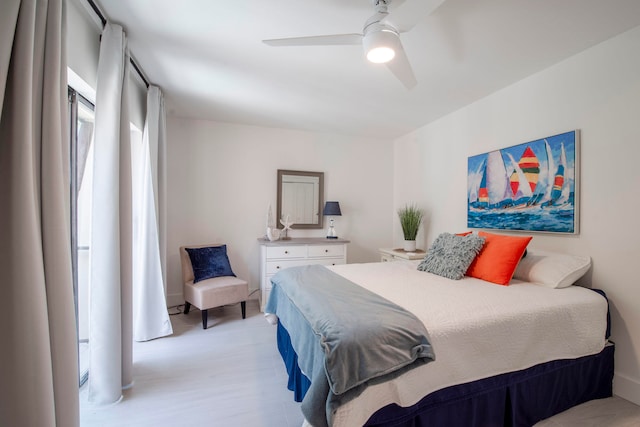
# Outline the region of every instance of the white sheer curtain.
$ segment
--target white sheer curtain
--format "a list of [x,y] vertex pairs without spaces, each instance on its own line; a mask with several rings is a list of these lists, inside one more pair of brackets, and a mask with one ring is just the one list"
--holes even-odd
[[0,342],[3,347],[0,366],[0,424],[8,426],[79,426],[77,349],[71,263],[69,196],[69,148],[67,131],[65,29],[64,0],[2,0],[0,19],[0,183],[0,266],[3,307],[0,311]]
[[135,208],[138,213],[138,223],[135,231],[133,272],[134,272],[133,298],[134,308],[134,340],[145,341],[172,334],[172,328],[166,306],[165,289],[165,279],[163,274],[164,256],[163,243],[164,228],[160,227],[160,219],[164,217],[164,196],[165,158],[166,146],[164,101],[160,89],[155,86],[150,86],[147,95],[147,110],[139,168],[141,172],[137,180],[138,192],[141,196],[135,203]]
[[128,87],[129,59],[126,36],[121,26],[107,23],[102,34],[99,59],[95,114],[94,157],[90,275],[90,299],[89,304],[90,344],[88,398],[91,403],[104,404],[116,402],[121,398],[122,388],[130,385],[132,381],[132,254],[131,151],[129,135]]

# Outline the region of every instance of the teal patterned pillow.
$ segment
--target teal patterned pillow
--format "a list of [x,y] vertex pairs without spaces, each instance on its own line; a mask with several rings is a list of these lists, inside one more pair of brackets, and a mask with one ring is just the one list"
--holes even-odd
[[418,266],[418,270],[424,271],[439,275],[451,279],[458,280],[462,278],[470,265],[473,261],[484,245],[485,239],[476,235],[461,236],[449,233],[442,233],[436,239],[428,250],[427,254],[423,260]]

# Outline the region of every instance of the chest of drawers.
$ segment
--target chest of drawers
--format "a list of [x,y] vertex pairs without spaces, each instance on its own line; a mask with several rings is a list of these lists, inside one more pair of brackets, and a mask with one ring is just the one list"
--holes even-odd
[[263,312],[271,290],[271,277],[283,269],[290,267],[314,264],[329,265],[345,264],[347,257],[347,246],[348,240],[342,239],[310,238],[294,238],[274,242],[258,239],[261,246],[260,255],[260,308]]

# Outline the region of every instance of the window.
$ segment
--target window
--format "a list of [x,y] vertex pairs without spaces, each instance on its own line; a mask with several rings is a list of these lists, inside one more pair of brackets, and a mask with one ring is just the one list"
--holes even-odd
[[88,377],[89,336],[88,315],[89,267],[90,247],[92,186],[93,166],[93,132],[95,120],[94,105],[71,87],[69,87],[69,102],[71,163],[70,167],[71,175],[71,234],[73,277],[74,294],[77,325],[79,368],[79,381],[81,386]]

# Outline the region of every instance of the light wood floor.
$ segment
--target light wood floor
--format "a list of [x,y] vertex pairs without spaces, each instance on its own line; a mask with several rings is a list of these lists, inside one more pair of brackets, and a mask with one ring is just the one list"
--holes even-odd
[[[200,312],[194,308],[189,315],[171,315],[174,336],[134,345],[134,386],[125,392],[121,402],[105,407],[98,407],[88,404],[86,386],[80,390],[81,412],[81,426],[86,427],[159,427],[181,425],[200,425],[214,427],[300,427],[303,420],[299,405],[293,401],[292,394],[286,387],[287,376],[275,344],[275,327],[266,322],[255,299],[247,302],[247,318],[242,321],[239,305],[209,310],[209,329],[202,330]],[[537,424],[536,427],[640,427],[640,407],[620,398],[614,397],[584,404]]]

